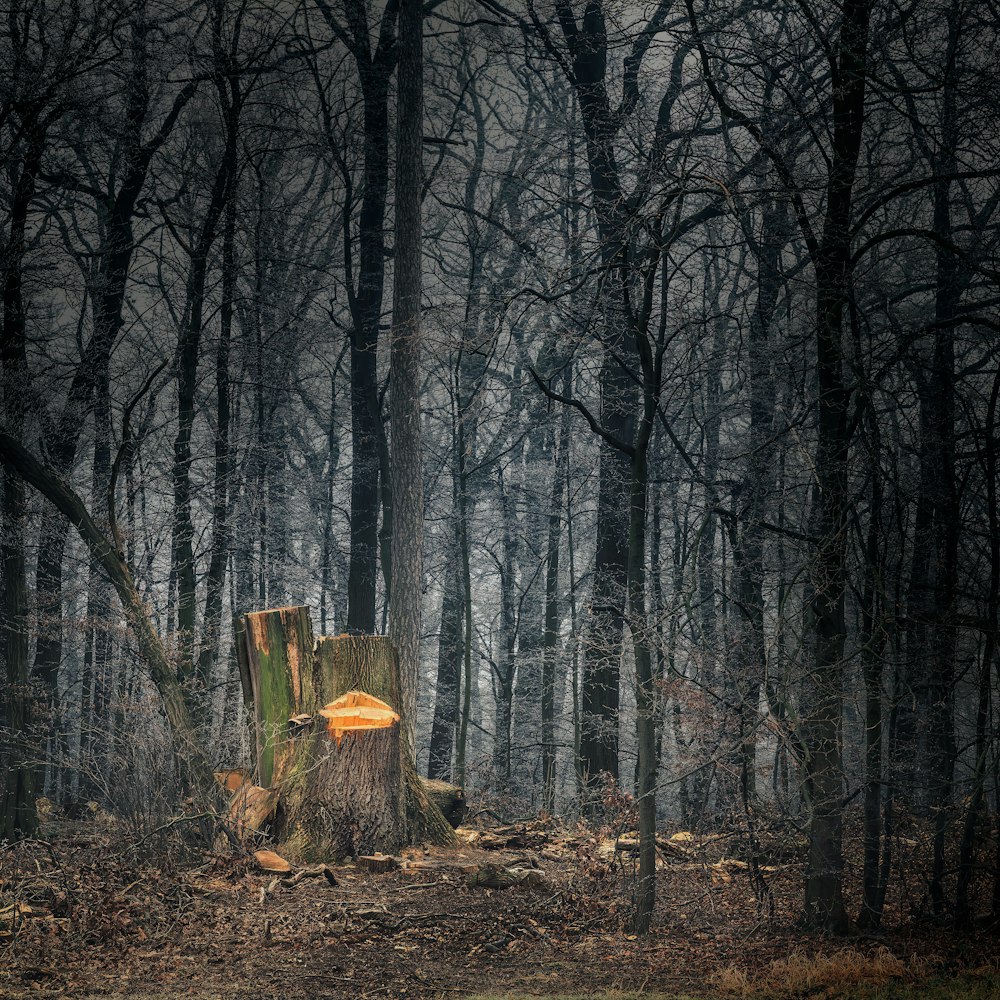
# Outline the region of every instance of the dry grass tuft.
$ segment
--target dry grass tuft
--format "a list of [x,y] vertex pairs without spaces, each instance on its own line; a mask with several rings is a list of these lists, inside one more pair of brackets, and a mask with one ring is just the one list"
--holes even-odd
[[881,987],[893,982],[910,982],[922,980],[930,974],[935,964],[933,957],[901,959],[884,946],[866,954],[852,949],[843,949],[828,955],[811,955],[801,952],[794,952],[786,958],[772,962],[761,975],[752,978],[740,969],[729,967],[715,974],[711,980],[712,987],[719,992],[731,996],[747,997],[765,994],[777,997],[790,997],[804,995],[840,994],[855,987]]

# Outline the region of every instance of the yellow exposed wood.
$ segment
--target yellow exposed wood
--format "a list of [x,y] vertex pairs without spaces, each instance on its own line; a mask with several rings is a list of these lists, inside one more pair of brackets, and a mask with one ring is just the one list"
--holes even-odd
[[215,780],[229,792],[236,792],[247,780],[245,773],[240,769],[227,769],[214,772]]
[[228,818],[236,834],[242,838],[261,828],[274,814],[277,808],[280,792],[275,788],[266,789],[246,781],[237,791],[230,804],[228,811]]
[[327,733],[339,743],[344,733],[348,731],[360,731],[387,728],[398,723],[401,719],[388,704],[362,691],[350,691],[326,705],[319,714],[327,720]]
[[258,850],[253,854],[258,864],[263,870],[280,873],[286,873],[292,870],[291,864],[286,860],[274,852],[267,850]]

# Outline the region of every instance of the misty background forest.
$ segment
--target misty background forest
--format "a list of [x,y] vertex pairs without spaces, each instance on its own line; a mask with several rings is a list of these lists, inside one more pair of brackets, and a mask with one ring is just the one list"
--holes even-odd
[[1000,631],[1000,176],[999,13],[994,0],[587,0],[387,0],[26,0],[6,0],[0,19],[0,268],[2,272],[0,841],[40,837],[52,816],[112,815],[139,839],[186,811],[210,813],[207,772],[256,766],[253,726],[239,667],[243,615],[306,605],[316,636],[387,634],[393,643],[403,772],[458,786],[481,821],[604,821],[615,809],[636,838],[630,921],[640,933],[654,923],[663,830],[730,836],[763,919],[773,907],[766,845],[783,836],[795,856],[795,912],[817,929],[878,928],[884,914],[971,926],[1000,912]]

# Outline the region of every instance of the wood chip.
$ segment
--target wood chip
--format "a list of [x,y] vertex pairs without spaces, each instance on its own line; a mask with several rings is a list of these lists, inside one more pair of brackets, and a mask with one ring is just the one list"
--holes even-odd
[[254,856],[258,864],[262,870],[266,871],[283,873],[292,871],[292,867],[289,862],[274,852],[267,850],[259,850],[254,852]]
[[374,873],[382,873],[394,870],[400,867],[400,863],[398,859],[392,856],[377,853],[370,856],[358,856],[356,860],[358,865]]

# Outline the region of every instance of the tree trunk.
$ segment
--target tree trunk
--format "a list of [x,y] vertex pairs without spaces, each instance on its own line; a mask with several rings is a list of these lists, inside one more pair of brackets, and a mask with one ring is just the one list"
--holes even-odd
[[882,776],[882,753],[884,742],[884,727],[882,697],[882,681],[884,666],[885,630],[881,613],[882,603],[880,589],[884,577],[881,553],[882,488],[880,478],[877,421],[872,417],[871,472],[872,482],[862,610],[863,630],[861,637],[863,670],[865,689],[865,757],[863,905],[859,920],[862,926],[871,928],[878,927],[882,916],[880,894],[883,783]]
[[[549,815],[555,812],[556,772],[555,708],[556,696],[556,666],[560,616],[558,589],[562,499],[566,486],[563,468],[567,457],[569,433],[569,408],[562,408],[559,439],[554,442],[552,465],[553,480],[551,489],[547,537],[542,685],[541,690],[541,732],[542,754],[543,808]],[[564,380],[564,391],[568,394],[571,388],[572,368],[567,364]]]
[[[602,772],[618,779],[619,711],[619,676],[623,634],[626,581],[628,514],[620,500],[629,483],[629,459],[602,439],[600,446],[600,466],[597,506],[597,531],[591,611],[586,627],[581,698],[581,764],[585,783],[589,786]],[[602,424],[623,440],[632,439],[628,423],[610,402],[622,398],[623,382],[628,379],[608,351],[602,370],[602,400],[609,401],[602,409]],[[629,385],[623,406],[634,392]]]
[[[451,779],[452,759],[458,714],[459,685],[463,643],[463,591],[461,578],[454,570],[455,561],[449,557],[441,609],[437,676],[428,768],[428,778],[434,780],[447,780]],[[449,548],[448,555],[458,554]],[[458,549],[457,537],[453,548]]]
[[[9,744],[1,747],[0,840],[34,836],[38,821],[35,803],[37,747],[33,746],[33,709],[29,670],[28,604],[24,541],[24,523],[27,513],[23,480],[11,466],[3,467],[0,515],[0,559],[2,563],[2,647],[6,670],[7,724]],[[23,434],[28,371],[25,348],[26,317],[22,283],[28,211],[35,192],[36,178],[44,145],[44,131],[37,121],[26,121],[27,149],[13,190],[9,235],[3,251],[3,315],[0,342],[0,377],[2,381],[2,414],[6,425],[15,436]]]
[[[398,657],[394,653],[392,642],[385,636],[342,636],[334,638],[322,638],[317,647],[321,676],[326,686],[323,690],[337,696],[349,690],[361,690],[393,706],[400,704],[402,684]],[[431,800],[423,783],[417,774],[413,760],[404,745],[400,765],[406,837],[408,843],[430,842],[445,846],[455,843],[454,832],[436,804]]]
[[401,708],[404,751],[412,760],[415,753],[415,725],[419,668],[422,588],[423,502],[420,413],[420,336],[422,248],[421,219],[423,108],[423,7],[420,0],[400,0],[396,170],[395,269],[391,352],[392,530],[392,583],[389,628],[400,662]]
[[220,306],[220,329],[216,357],[216,399],[217,417],[213,495],[212,532],[198,672],[206,685],[211,684],[213,668],[220,651],[226,570],[229,559],[231,506],[229,501],[231,466],[229,439],[231,415],[229,364],[236,283],[235,237],[236,221],[236,197],[230,197],[226,206],[222,255],[222,298]]
[[[975,733],[976,755],[972,789],[965,817],[960,847],[959,870],[956,894],[956,920],[961,927],[971,926],[974,914],[969,892],[973,881],[977,833],[987,792],[985,785],[988,766],[989,745],[987,741],[991,685],[997,656],[998,634],[1000,627],[1000,515],[998,511],[997,481],[998,463],[995,424],[1000,393],[1000,371],[995,377],[987,409],[984,431],[983,457],[986,486],[986,501],[990,556],[990,581],[986,617],[986,631],[980,671]],[[1000,858],[996,863],[1000,874]]]
[[[289,737],[290,752],[282,758],[286,769],[276,777],[285,815],[279,832],[288,854],[305,861],[331,860],[379,853],[393,854],[406,842],[403,803],[405,791],[400,772],[401,758],[399,717],[386,703],[354,690],[335,700],[299,728],[304,733]],[[335,728],[336,718],[326,718],[334,705],[333,714],[351,712],[354,704],[368,705],[368,715],[379,715],[375,720],[363,719],[359,726],[343,729]],[[315,678],[323,688],[325,679],[321,674]]]
[[268,788],[285,767],[284,759],[294,748],[288,743],[289,719],[301,713],[314,714],[324,705],[322,688],[316,683],[314,661],[314,640],[309,610],[305,607],[291,607],[246,614],[242,618],[244,650],[239,660],[245,700],[254,706],[254,728],[257,751],[257,784]]

